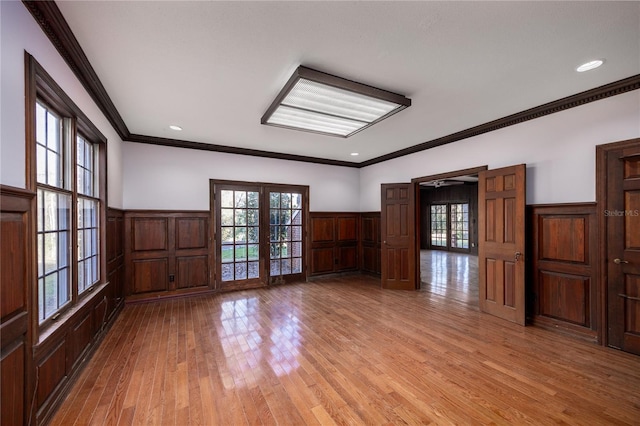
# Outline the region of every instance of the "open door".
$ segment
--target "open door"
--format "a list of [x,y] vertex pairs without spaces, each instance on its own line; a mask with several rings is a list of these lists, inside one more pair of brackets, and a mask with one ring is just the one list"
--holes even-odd
[[606,237],[606,262],[605,266],[607,281],[607,318],[608,322],[607,337],[609,346],[640,355],[640,138],[607,147],[604,177],[606,181],[604,216]]
[[381,195],[381,237],[382,241],[381,250],[381,274],[382,288],[391,289],[413,290],[417,289],[417,277],[415,247],[415,200],[412,184],[406,183],[404,184],[382,184]]
[[525,324],[525,191],[525,178],[526,166],[524,164],[498,169],[479,172],[478,200],[479,276],[480,311],[523,325]]

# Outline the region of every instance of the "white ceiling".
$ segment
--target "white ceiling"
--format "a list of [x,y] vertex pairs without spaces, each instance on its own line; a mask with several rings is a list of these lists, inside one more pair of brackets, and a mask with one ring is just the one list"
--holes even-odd
[[[640,73],[640,2],[277,2],[57,1],[59,7],[131,133],[337,160],[362,162]],[[259,120],[298,64],[405,95],[413,100],[411,107],[347,139],[301,132],[261,125]],[[578,65],[594,58],[606,58],[603,68],[584,73],[574,72]],[[184,127],[182,133],[169,130],[170,123]]]

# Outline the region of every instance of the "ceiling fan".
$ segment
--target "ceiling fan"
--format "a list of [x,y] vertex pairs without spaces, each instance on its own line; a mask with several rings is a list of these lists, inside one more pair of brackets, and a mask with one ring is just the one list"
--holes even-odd
[[430,186],[436,188],[438,188],[447,186],[460,185],[464,185],[465,182],[460,180],[448,179],[439,179],[441,180],[436,180],[427,182],[426,181],[425,186]]

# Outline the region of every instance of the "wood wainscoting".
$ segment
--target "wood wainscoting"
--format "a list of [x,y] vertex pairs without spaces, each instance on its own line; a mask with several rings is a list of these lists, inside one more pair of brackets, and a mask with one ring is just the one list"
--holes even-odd
[[575,204],[535,205],[529,206],[531,261],[532,280],[530,289],[533,294],[532,301],[532,321],[535,325],[560,330],[596,342],[598,338],[597,255],[597,219],[595,202]]
[[123,235],[122,226],[118,227],[111,219],[123,213],[109,208],[109,220],[107,224],[107,282],[97,285],[93,290],[52,324],[40,329],[37,323],[37,303],[33,265],[35,261],[34,232],[35,193],[29,191],[0,185],[1,227],[2,241],[0,253],[1,274],[0,285],[0,303],[1,319],[0,332],[2,345],[1,396],[1,412],[0,425],[46,424],[103,337],[108,326],[113,323],[124,304],[121,283]]
[[110,284],[107,294],[108,298],[108,312],[110,316],[116,312],[116,308],[124,302],[125,286],[125,266],[124,243],[124,211],[111,208],[107,208],[107,230],[106,234],[107,242],[107,279]]
[[131,300],[162,296],[173,296],[210,290],[210,238],[209,234],[210,212],[206,211],[126,211],[124,215],[125,239],[126,297]]
[[381,245],[380,212],[366,212],[360,214],[360,248],[359,252],[360,264],[360,271],[367,273],[377,275],[381,275]]
[[358,259],[359,226],[359,213],[331,212],[310,212],[310,238],[309,242],[310,252],[310,276],[342,272],[357,271],[359,266]]
[[30,286],[32,273],[31,262],[32,255],[31,228],[31,207],[35,194],[25,190],[0,186],[0,233],[2,237],[0,248],[0,325],[1,347],[1,410],[0,425],[20,425],[29,423],[29,396],[32,386],[30,380],[32,376],[30,367],[31,331],[29,325],[30,320],[29,316],[31,296]]

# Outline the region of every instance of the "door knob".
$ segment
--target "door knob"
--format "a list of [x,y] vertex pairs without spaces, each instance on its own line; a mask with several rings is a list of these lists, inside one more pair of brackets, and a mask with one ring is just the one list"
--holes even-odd
[[629,262],[629,261],[618,259],[620,258],[617,258],[612,261],[616,264],[628,264]]
[[515,261],[517,262],[521,256],[522,254],[522,253],[518,251],[518,252],[515,253]]

